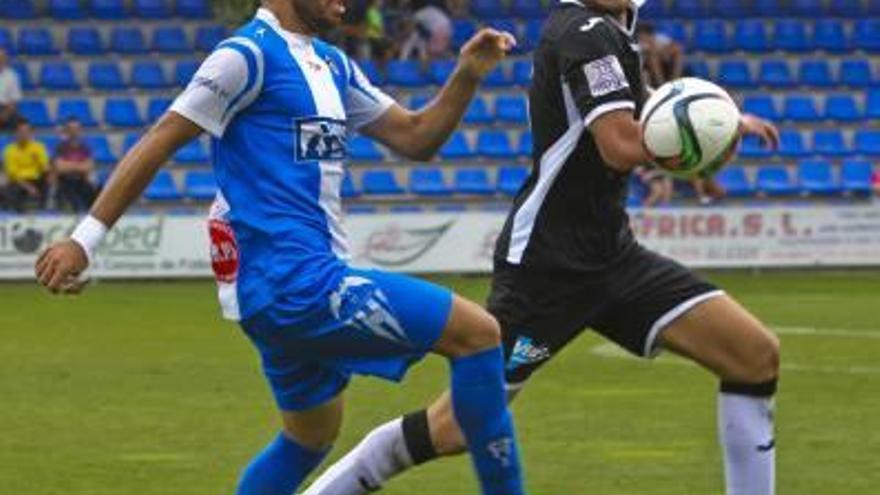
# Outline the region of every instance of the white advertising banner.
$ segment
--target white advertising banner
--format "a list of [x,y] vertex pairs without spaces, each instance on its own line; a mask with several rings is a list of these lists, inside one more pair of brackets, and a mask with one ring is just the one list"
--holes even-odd
[[[702,208],[635,210],[631,212],[632,224],[638,238],[648,247],[692,267],[771,267],[880,265],[880,205],[830,207]],[[489,272],[496,239],[504,221],[504,213],[469,213],[354,215],[346,220],[354,265],[411,272]],[[107,278],[200,277],[211,274],[205,219],[195,216],[130,216],[125,218],[110,233],[98,253],[92,275]],[[74,226],[75,219],[63,216],[27,217],[0,217],[0,279],[22,279],[32,277],[35,256],[49,243],[66,236]]]

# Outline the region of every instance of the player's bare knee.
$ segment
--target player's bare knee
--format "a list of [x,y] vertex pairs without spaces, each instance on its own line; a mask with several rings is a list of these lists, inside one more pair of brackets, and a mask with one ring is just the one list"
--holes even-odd
[[320,428],[316,429],[297,427],[286,423],[283,428],[283,432],[286,437],[300,445],[311,450],[318,451],[328,450],[335,442],[339,433],[339,429],[329,428],[324,429]]
[[740,372],[741,376],[736,378],[738,381],[746,383],[763,383],[772,381],[778,378],[780,366],[780,343],[778,338],[770,332],[766,332],[764,337],[760,341],[751,346],[748,355],[742,364]]
[[501,335],[500,326],[496,319],[484,309],[478,305],[461,299],[450,323],[437,345],[437,351],[443,355],[454,358],[472,355],[482,351],[498,347],[501,343]]

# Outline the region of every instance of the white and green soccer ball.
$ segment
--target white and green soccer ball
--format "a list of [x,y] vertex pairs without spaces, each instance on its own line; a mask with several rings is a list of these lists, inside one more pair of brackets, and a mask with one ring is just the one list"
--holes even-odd
[[711,82],[696,78],[682,78],[663,85],[654,92],[643,107],[640,122],[642,127],[644,146],[655,158],[655,163],[677,177],[687,178],[712,175],[731,159],[738,145],[739,138],[740,112],[735,102],[725,90]]

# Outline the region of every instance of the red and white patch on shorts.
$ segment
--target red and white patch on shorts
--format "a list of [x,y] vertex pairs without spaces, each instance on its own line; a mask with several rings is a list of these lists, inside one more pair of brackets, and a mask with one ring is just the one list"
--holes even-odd
[[229,223],[218,219],[210,219],[209,224],[210,250],[212,269],[218,282],[231,283],[236,281],[239,264],[239,252],[234,233]]

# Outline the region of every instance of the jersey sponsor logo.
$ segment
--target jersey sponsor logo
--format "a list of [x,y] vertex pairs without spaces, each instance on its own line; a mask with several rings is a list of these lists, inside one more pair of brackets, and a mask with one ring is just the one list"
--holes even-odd
[[579,30],[582,32],[587,32],[591,30],[595,27],[604,20],[600,17],[595,17],[590,19],[587,23],[581,26]]
[[239,253],[237,244],[234,233],[230,225],[225,221],[218,219],[211,219],[209,222],[209,229],[211,264],[216,280],[225,283],[231,283],[235,281],[237,277],[239,262]]
[[625,73],[617,57],[613,54],[585,64],[583,68],[588,84],[590,92],[594,97],[599,97],[609,93],[630,87],[625,74]]
[[548,359],[552,356],[549,347],[545,344],[537,344],[532,338],[524,336],[520,336],[516,342],[507,365],[507,370],[512,371],[522,366],[539,363]]
[[298,161],[310,161],[314,160],[331,161],[344,160],[347,156],[347,131],[345,122],[340,120],[317,117],[300,119],[295,121],[296,135],[296,157]]

